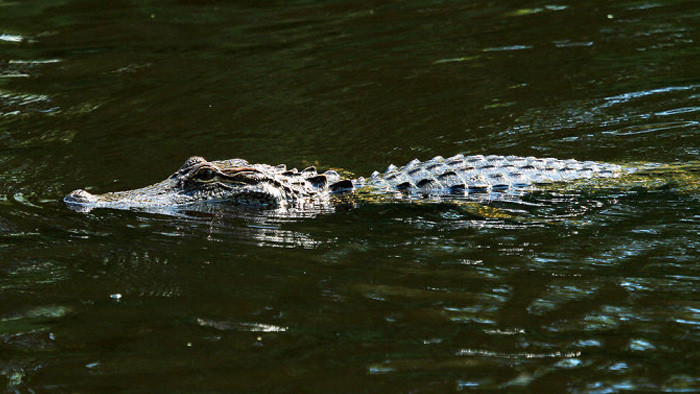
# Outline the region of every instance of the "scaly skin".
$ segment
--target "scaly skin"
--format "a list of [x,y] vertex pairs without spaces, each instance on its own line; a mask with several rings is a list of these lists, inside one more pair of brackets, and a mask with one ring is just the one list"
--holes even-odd
[[518,196],[543,184],[553,184],[589,178],[614,178],[628,172],[619,165],[587,161],[527,158],[512,156],[469,156],[457,155],[446,159],[439,156],[424,162],[415,160],[402,167],[391,166],[382,174],[376,172],[368,178],[344,179],[336,172],[331,170],[319,174],[313,166],[301,171],[295,169],[287,170],[284,165],[251,164],[241,159],[218,161],[208,161],[200,157],[190,157],[180,169],[164,181],[139,189],[95,195],[80,189],[74,191],[63,199],[69,205],[82,210],[100,207],[124,209],[179,206],[209,201],[224,201],[232,203],[275,208],[303,208],[308,205],[327,204],[334,194],[351,192],[358,187],[389,195],[404,194],[478,199],[486,193],[499,193],[506,196]]

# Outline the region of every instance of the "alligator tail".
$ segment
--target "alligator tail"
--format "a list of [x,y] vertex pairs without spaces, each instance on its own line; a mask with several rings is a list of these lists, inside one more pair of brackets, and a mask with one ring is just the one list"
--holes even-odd
[[645,188],[656,189],[671,189],[675,191],[700,191],[700,161],[689,161],[691,162],[674,163],[670,164],[656,163],[640,163],[633,165],[625,166],[632,175],[636,183]]

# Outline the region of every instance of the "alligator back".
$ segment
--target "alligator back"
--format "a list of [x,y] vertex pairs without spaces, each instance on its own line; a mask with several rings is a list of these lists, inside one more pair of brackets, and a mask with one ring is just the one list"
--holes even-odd
[[591,161],[563,160],[551,158],[544,158],[489,155],[464,156],[460,154],[446,159],[440,156],[423,162],[414,160],[401,167],[390,165],[384,173],[374,172],[369,179],[359,179],[357,186],[368,186],[387,191],[396,191],[432,194],[463,194],[499,192],[516,193],[531,189],[538,185],[570,181],[588,178],[617,177],[628,171],[619,165]]

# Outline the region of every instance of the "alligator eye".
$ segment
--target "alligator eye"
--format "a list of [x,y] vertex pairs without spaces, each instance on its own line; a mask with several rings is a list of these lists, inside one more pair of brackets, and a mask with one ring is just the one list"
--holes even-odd
[[198,171],[194,174],[194,178],[199,181],[206,182],[210,181],[214,179],[216,175],[216,172],[208,168],[203,168]]

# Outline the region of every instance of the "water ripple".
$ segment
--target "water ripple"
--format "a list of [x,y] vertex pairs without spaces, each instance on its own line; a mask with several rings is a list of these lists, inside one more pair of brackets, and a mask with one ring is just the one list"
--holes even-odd
[[693,90],[700,88],[699,84],[692,84],[694,85],[680,86],[671,86],[654,89],[632,92],[611,96],[605,98],[605,103],[601,107],[609,107],[611,106],[629,102],[634,100],[651,96],[674,92]]
[[18,43],[23,41],[24,39],[25,38],[20,35],[6,34],[0,34],[0,41],[11,42]]

